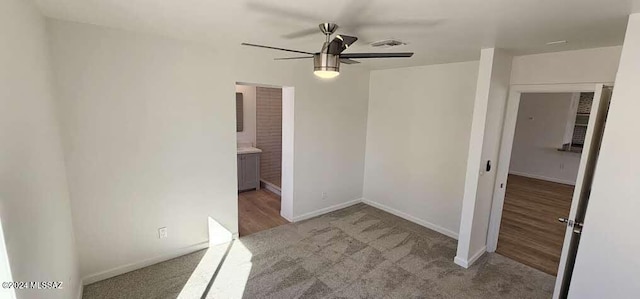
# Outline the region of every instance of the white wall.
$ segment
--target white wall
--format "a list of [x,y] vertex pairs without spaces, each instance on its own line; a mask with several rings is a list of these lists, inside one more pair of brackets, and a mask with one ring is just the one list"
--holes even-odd
[[[487,236],[497,167],[498,156],[510,77],[512,60],[512,56],[503,50],[490,48],[481,50],[481,54],[475,98],[471,133],[467,158],[463,203],[460,228],[460,235],[455,262],[464,267],[468,267],[486,251]],[[488,161],[491,161],[491,169],[487,172],[486,167]]]
[[511,161],[509,171],[514,174],[562,183],[575,185],[581,155],[577,153],[561,152],[557,150],[564,142],[565,133],[571,112],[575,110],[574,95],[570,93],[525,93],[521,95],[512,150]]
[[621,46],[615,46],[609,47],[539,54],[514,57],[512,65],[511,84],[543,84],[566,83],[593,83],[614,82],[619,62]]
[[[16,290],[17,298],[78,298],[80,289],[76,251],[74,241],[68,192],[58,125],[55,115],[53,94],[50,80],[51,76],[44,19],[32,5],[32,1],[14,0],[0,1],[0,80],[0,217],[13,281],[62,281],[64,289],[60,290]],[[2,299],[12,291],[2,288],[0,292]]]
[[569,292],[569,298],[636,298],[640,292],[640,254],[640,240],[637,236],[640,229],[640,223],[637,219],[637,214],[640,209],[640,160],[638,156],[640,126],[636,125],[640,108],[639,95],[640,61],[640,14],[635,14],[630,17],[625,38],[619,70],[615,85],[588,207],[572,280]]
[[[233,232],[237,232],[235,82],[243,82],[295,87],[294,179],[292,215],[296,218],[362,198],[362,192],[369,72],[359,66],[345,66],[337,80],[323,81],[313,76],[311,61],[272,61],[280,53],[239,46],[223,48],[63,21],[50,21],[53,60],[62,115],[63,139],[72,199],[72,208],[83,277],[101,273],[114,274],[123,266],[176,252],[207,240],[207,215],[212,217]],[[168,228],[168,239],[158,240],[156,230],[163,225]],[[322,192],[327,192],[327,198],[322,200]]]
[[236,92],[243,93],[243,116],[244,122],[243,127],[243,131],[236,133],[238,143],[249,143],[255,146],[256,144],[256,87],[248,85],[236,85]]
[[364,191],[365,200],[377,206],[385,208],[453,237],[457,236],[459,227],[472,113],[478,68],[478,62],[468,62],[376,71],[371,72]]

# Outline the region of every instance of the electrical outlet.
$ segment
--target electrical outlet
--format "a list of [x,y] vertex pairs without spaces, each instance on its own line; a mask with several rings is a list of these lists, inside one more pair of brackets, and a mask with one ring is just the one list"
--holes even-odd
[[327,198],[327,193],[326,192],[322,192],[322,197],[321,197],[323,200]]
[[168,237],[168,236],[167,228],[166,227],[162,227],[158,229],[158,235],[159,239],[163,239]]

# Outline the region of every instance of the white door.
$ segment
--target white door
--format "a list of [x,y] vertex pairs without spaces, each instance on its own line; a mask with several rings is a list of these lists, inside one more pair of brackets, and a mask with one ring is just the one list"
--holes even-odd
[[567,219],[559,219],[559,221],[566,223],[567,227],[558,270],[553,298],[566,298],[574,267],[575,259],[579,244],[582,227],[590,193],[594,173],[596,166],[612,92],[612,88],[598,83],[595,93],[591,111],[592,111],[588,124],[582,156],[580,163],[569,216]]

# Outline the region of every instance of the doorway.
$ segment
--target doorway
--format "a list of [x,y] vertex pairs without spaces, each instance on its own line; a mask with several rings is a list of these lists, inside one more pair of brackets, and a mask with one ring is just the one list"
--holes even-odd
[[291,112],[293,111],[292,88],[256,84],[236,83],[236,114],[237,152],[238,202],[239,235],[242,237],[288,223],[292,209],[291,183],[287,184],[292,178],[292,137],[293,118]]
[[[556,85],[532,85],[511,87],[505,118],[487,243],[488,251],[495,251],[556,276],[554,298],[564,298],[570,282],[574,258],[578,248],[579,239],[589,196],[592,176],[594,172],[609,105],[611,89],[601,84],[560,84]],[[535,100],[558,104],[552,100],[554,96],[558,99],[563,97],[572,103],[552,111],[545,111]],[[566,119],[560,122],[564,113]],[[591,110],[578,110],[587,107]]]
[[558,222],[557,218],[568,218],[583,147],[594,94],[592,91],[581,93],[522,93],[519,106],[513,143],[502,216],[496,252],[522,263],[552,275],[556,276],[563,243],[565,227]]

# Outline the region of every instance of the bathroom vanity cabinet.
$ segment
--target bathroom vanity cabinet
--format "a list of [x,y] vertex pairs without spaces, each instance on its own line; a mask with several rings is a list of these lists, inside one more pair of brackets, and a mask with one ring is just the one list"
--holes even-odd
[[238,154],[237,157],[238,190],[241,191],[253,189],[259,190],[260,186],[260,153],[245,153],[243,154]]

